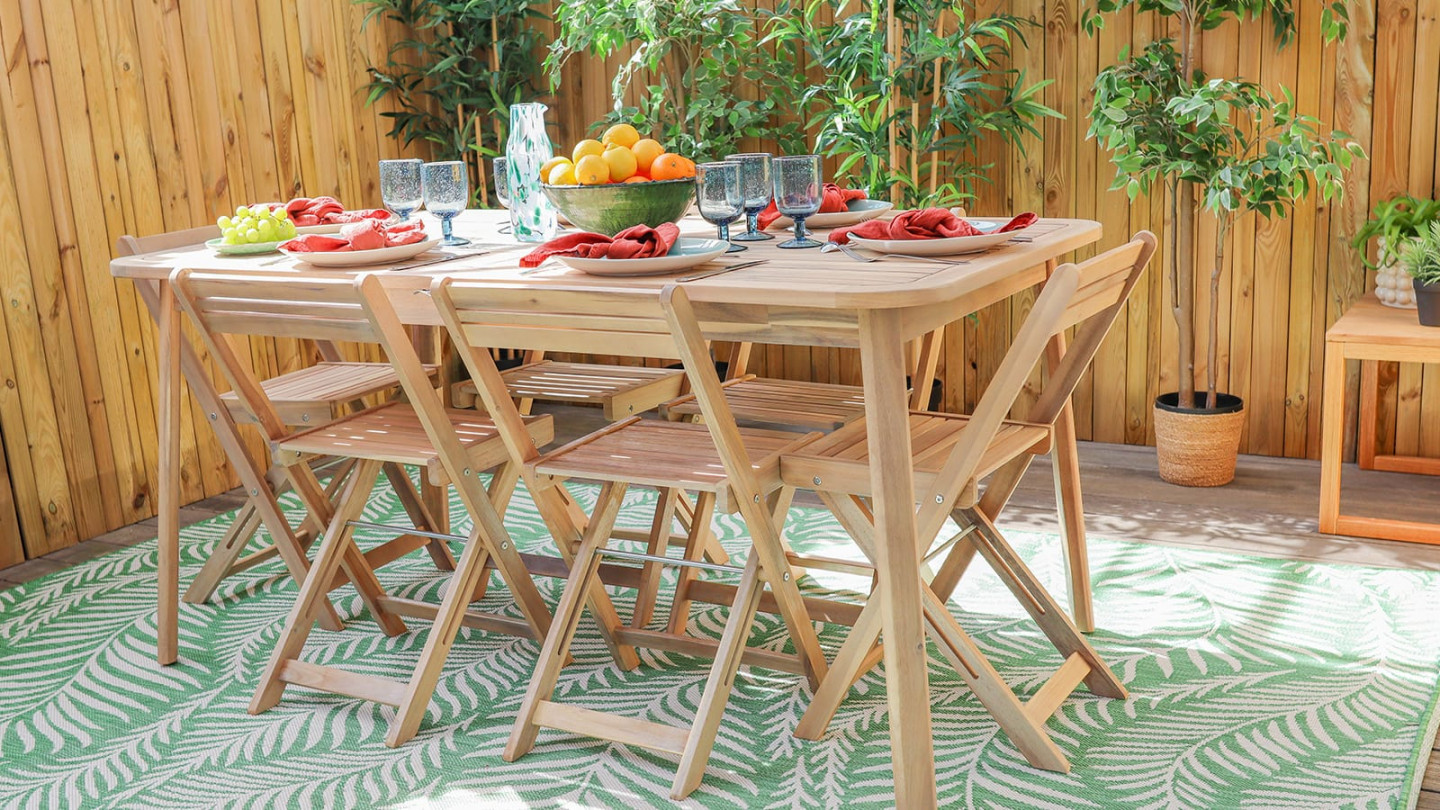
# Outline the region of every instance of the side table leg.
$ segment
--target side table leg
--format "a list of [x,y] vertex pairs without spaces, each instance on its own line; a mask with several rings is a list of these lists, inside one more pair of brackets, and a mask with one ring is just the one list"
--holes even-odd
[[1341,469],[1345,415],[1345,355],[1342,345],[1327,342],[1325,350],[1322,407],[1321,473],[1319,508],[1319,532],[1329,534],[1336,534],[1340,508]]

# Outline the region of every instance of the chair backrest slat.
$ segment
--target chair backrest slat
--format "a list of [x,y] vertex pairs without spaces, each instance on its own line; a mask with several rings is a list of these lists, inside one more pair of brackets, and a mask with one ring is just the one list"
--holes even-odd
[[141,237],[123,235],[116,240],[116,256],[129,256],[193,246],[219,236],[220,232],[217,226],[211,225]]
[[469,345],[488,347],[514,346],[530,350],[667,358],[680,356],[654,290],[593,290],[563,287],[508,286],[447,280],[432,288],[432,293],[448,301]]
[[272,336],[329,341],[379,342],[351,278],[344,277],[253,272],[205,273],[181,270],[171,278],[183,304],[198,322],[219,333]]

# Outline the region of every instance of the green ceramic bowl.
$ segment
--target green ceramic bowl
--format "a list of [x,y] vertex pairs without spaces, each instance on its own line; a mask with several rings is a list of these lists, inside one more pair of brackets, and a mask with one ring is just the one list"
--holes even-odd
[[559,212],[581,229],[612,236],[625,228],[640,224],[653,227],[682,218],[694,199],[695,187],[693,178],[639,183],[623,183],[589,186],[580,185],[562,186],[543,184],[543,191]]

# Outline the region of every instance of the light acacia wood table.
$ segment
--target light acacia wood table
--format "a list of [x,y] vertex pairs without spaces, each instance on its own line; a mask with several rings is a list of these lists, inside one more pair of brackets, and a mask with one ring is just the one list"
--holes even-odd
[[[750,250],[677,275],[688,275],[762,257],[767,263],[684,283],[706,339],[830,347],[854,347],[860,350],[874,495],[873,508],[878,544],[876,559],[897,805],[910,810],[937,805],[922,600],[921,557],[931,538],[917,538],[906,379],[906,343],[1044,281],[1063,255],[1099,240],[1102,226],[1090,220],[1044,219],[1021,238],[979,255],[957,257],[953,265],[893,258],[861,264],[840,253],[777,249],[774,242],[750,243]],[[426,267],[383,273],[382,279],[402,320],[410,325],[441,325],[427,289],[439,274],[503,284],[552,285],[662,290],[675,276],[640,278],[597,277],[573,271],[554,260],[535,271],[521,271],[517,260],[531,248],[498,233],[504,211],[468,211],[456,220],[456,232],[485,252]],[[175,661],[178,581],[178,480],[180,441],[180,326],[174,298],[165,288],[160,309],[159,508],[161,576],[158,613],[161,663]],[[269,257],[221,257],[200,246],[122,258],[111,263],[114,276],[165,283],[174,268],[214,271],[262,269],[276,273],[315,272],[315,268]],[[1073,417],[1067,408],[1056,427],[1056,473],[1074,488],[1075,497],[1066,499],[1066,532],[1082,533]],[[713,227],[696,218],[681,222],[684,235],[713,237]]]
[[1357,445],[1358,465],[1363,469],[1375,469],[1440,476],[1440,459],[1374,453],[1378,403],[1378,362],[1440,363],[1440,328],[1421,326],[1414,311],[1383,306],[1372,293],[1358,300],[1326,333],[1321,459],[1322,467],[1319,518],[1319,529],[1322,533],[1440,544],[1440,524],[1389,518],[1346,515],[1340,513],[1346,360],[1361,361],[1361,389]]

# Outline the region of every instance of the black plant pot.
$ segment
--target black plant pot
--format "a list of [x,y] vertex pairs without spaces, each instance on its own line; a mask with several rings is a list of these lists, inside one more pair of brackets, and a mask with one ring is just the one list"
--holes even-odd
[[1440,327],[1440,282],[1433,282],[1423,285],[1418,279],[1414,279],[1413,286],[1415,291],[1419,322],[1422,326],[1435,327]]

